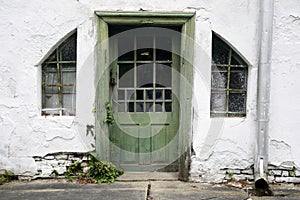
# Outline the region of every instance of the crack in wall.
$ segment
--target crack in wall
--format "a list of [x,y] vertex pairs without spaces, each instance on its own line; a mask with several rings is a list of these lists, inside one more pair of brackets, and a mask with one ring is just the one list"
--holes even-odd
[[300,21],[300,17],[299,16],[289,15],[289,17],[293,18],[292,23],[297,22],[295,21]]

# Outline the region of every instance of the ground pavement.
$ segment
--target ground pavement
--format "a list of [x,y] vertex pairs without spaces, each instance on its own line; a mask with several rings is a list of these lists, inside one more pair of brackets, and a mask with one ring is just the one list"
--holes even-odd
[[[62,179],[39,180],[29,181],[16,181],[9,183],[0,186],[0,200],[9,200],[13,199],[28,200],[37,200],[41,199],[46,200],[66,200],[70,199],[75,200],[89,199],[94,200],[119,200],[117,199],[126,200],[180,200],[184,199],[193,200],[215,200],[220,199],[237,200],[241,200],[249,198],[245,187],[240,187],[237,185],[228,186],[217,184],[212,184],[181,182],[173,179],[163,178],[159,180],[152,175],[151,178],[144,176],[144,180],[132,178],[129,179],[125,177],[112,184],[103,184],[99,185],[93,184],[83,184],[69,183]],[[250,197],[254,200],[271,200],[275,199],[292,200],[300,200],[300,186],[283,184],[271,185],[275,196],[269,197]]]

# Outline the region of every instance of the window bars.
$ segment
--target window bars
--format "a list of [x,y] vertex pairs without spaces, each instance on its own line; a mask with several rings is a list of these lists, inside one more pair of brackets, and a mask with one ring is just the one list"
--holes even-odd
[[68,38],[57,48],[54,51],[45,61],[42,65],[42,115],[67,116],[74,116],[76,112],[76,54],[77,36],[76,32]]
[[212,52],[212,56],[211,89],[211,106],[210,111],[211,117],[245,117],[246,115],[247,84],[248,67],[245,61],[231,48],[223,41],[214,34],[213,33]]

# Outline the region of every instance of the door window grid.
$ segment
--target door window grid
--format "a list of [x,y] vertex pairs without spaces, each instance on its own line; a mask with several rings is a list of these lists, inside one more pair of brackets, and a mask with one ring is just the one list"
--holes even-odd
[[247,66],[243,60],[227,45],[219,39],[216,39],[216,36],[213,36],[214,43],[218,43],[218,45],[213,45],[213,54],[211,86],[211,117],[246,117],[246,108],[247,86]]
[[76,107],[76,33],[75,33],[70,37],[56,49],[42,65],[42,115],[65,115],[74,116]]
[[[133,60],[128,60],[128,58],[124,60],[118,60],[117,75],[118,73],[118,90],[116,95],[118,104],[118,112],[135,112],[137,113],[142,112],[172,112],[172,70],[169,74],[170,81],[169,88],[162,85],[157,84],[156,75],[157,65],[163,64],[165,68],[167,64],[171,69],[172,59],[167,57],[167,60],[156,60],[157,56],[156,41],[156,36],[154,35],[152,39],[152,48],[137,48],[137,36],[134,36],[133,43],[134,41]],[[142,65],[153,65],[152,76],[152,87],[151,82],[145,85],[138,85],[138,68]],[[122,77],[120,77],[120,67],[124,64],[133,64],[133,83],[133,87],[122,86]],[[140,58],[143,56],[149,56],[152,58],[143,60]],[[126,77],[124,81],[129,81]],[[132,54],[132,51],[126,54]],[[132,70],[131,72],[126,72],[132,74]]]

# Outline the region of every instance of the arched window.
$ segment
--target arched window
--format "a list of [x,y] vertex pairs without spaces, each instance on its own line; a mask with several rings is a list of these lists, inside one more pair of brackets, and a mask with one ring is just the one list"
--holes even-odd
[[211,92],[211,117],[245,117],[246,115],[247,84],[248,67],[245,61],[228,45],[220,38],[215,34],[213,32],[212,43],[212,57]]
[[60,45],[54,51],[44,62],[42,65],[42,115],[59,115],[74,116],[76,111],[76,56],[77,36],[76,32],[69,37]]

